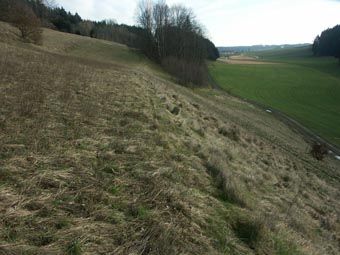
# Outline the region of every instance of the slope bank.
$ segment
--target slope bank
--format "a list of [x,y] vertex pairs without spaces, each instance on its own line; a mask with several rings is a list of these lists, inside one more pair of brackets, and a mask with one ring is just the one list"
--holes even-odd
[[1,214],[0,253],[9,254],[337,254],[339,247],[339,164],[331,159],[319,163],[309,156],[308,146],[303,139],[275,119],[250,105],[217,91],[200,89],[192,90],[177,85],[160,70],[156,70],[148,61],[121,45],[44,30],[45,44],[41,46],[22,44],[9,31],[16,32],[7,25],[1,22],[0,49],[2,57],[0,61],[0,99],[2,103],[0,115],[0,208]]

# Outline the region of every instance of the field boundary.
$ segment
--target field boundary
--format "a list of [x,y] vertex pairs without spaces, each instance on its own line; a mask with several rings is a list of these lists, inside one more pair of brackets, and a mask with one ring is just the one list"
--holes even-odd
[[222,91],[230,96],[234,97],[250,104],[256,107],[268,112],[268,114],[272,114],[275,118],[279,120],[288,126],[292,130],[302,135],[306,142],[310,144],[316,143],[325,144],[328,150],[332,151],[335,155],[340,155],[340,148],[336,145],[330,142],[316,134],[312,131],[294,119],[290,117],[286,114],[274,108],[265,105],[256,101],[249,99],[244,98],[228,92],[221,87],[214,79],[210,74],[208,76],[210,84],[211,84],[213,89],[217,90]]

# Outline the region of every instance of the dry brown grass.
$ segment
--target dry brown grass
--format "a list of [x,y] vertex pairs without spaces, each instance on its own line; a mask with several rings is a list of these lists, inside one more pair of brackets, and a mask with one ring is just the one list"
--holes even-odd
[[112,63],[66,55],[74,41],[73,48],[82,43],[81,37],[48,31],[44,34],[47,43],[40,47],[24,45],[9,38],[0,40],[0,103],[0,254],[65,254],[80,251],[84,254],[299,254],[337,254],[339,235],[339,167],[336,162],[327,159],[322,163],[312,159],[303,140],[278,121],[240,101],[218,92],[203,90],[193,91],[162,80],[142,66],[131,69]]

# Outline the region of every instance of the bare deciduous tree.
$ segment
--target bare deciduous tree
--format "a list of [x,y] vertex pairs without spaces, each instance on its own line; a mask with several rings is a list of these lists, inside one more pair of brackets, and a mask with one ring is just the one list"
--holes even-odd
[[137,19],[139,24],[145,31],[143,38],[144,43],[142,48],[147,56],[162,64],[164,68],[177,77],[181,82],[186,84],[191,83],[198,85],[202,85],[205,83],[207,70],[205,60],[207,57],[207,52],[208,46],[207,41],[204,37],[202,26],[200,26],[191,10],[181,5],[177,5],[170,7],[166,4],[165,0],[159,0],[155,3],[149,0],[141,0],[138,6],[138,15]]
[[137,12],[137,20],[138,24],[149,32],[152,33],[153,31],[153,2],[150,0],[141,0],[138,5]]
[[31,8],[22,3],[18,2],[11,8],[10,14],[11,18],[10,20],[13,25],[19,29],[22,40],[26,42],[32,42],[36,44],[40,44],[42,41],[42,34],[41,23],[39,19],[34,13]]
[[154,31],[155,35],[155,40],[157,45],[158,55],[158,59],[162,60],[165,56],[166,41],[165,38],[165,29],[169,24],[169,8],[165,2],[166,1],[162,0],[153,6],[153,22],[155,27]]

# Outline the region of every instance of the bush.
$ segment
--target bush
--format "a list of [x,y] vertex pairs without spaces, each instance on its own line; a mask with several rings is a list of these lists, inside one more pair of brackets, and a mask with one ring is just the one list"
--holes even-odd
[[234,126],[230,129],[226,128],[228,127],[222,126],[224,127],[220,127],[218,131],[219,133],[220,134],[232,140],[237,142],[240,141],[240,135],[241,137],[240,130],[235,126]]
[[311,153],[313,157],[320,161],[324,159],[324,157],[328,154],[328,150],[326,145],[325,144],[315,143],[314,144],[312,148]]
[[23,41],[26,42],[32,42],[36,44],[41,44],[42,42],[42,34],[41,23],[39,19],[34,13],[31,8],[22,3],[15,3],[12,8],[11,6],[10,15],[10,21],[12,25],[18,28],[20,32],[20,36]]

